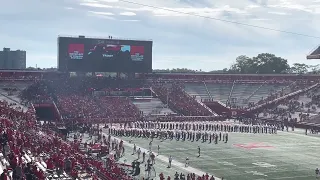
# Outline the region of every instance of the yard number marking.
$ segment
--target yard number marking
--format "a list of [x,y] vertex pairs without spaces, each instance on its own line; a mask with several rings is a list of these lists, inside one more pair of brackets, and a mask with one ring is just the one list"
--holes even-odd
[[236,165],[230,162],[224,161],[220,162],[217,163],[227,166],[236,166]]
[[264,162],[257,162],[255,163],[251,163],[254,165],[261,167],[267,168],[276,167],[276,165],[274,165]]
[[264,174],[257,171],[245,171],[246,173],[259,176],[268,176]]

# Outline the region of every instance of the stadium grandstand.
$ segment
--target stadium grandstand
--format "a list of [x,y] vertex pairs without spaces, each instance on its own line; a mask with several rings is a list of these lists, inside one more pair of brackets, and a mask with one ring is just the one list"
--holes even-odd
[[[320,45],[306,55],[306,49],[311,49],[320,38],[316,25],[320,10],[320,0],[269,0],[201,0],[47,0],[2,0],[0,8],[0,45],[4,47],[0,52],[0,180],[320,180],[320,174],[320,64],[310,60],[320,60]],[[59,35],[59,33],[70,33],[79,35]]]
[[[2,175],[16,179],[98,179],[109,180],[144,179],[168,179],[168,175],[175,179],[197,179],[201,180],[222,179],[242,180],[261,179],[314,179],[314,168],[317,163],[315,148],[320,146],[317,135],[319,128],[319,104],[320,100],[318,75],[270,74],[236,74],[138,73],[134,76],[72,76],[65,72],[56,72],[4,70],[0,71],[1,119],[1,141],[2,145],[0,170]],[[308,155],[297,155],[303,151]]]

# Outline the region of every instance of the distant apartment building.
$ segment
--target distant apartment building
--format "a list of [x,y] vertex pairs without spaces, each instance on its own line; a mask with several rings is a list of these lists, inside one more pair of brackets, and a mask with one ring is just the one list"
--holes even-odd
[[0,69],[26,69],[26,51],[19,50],[13,51],[10,50],[10,48],[3,48],[3,51],[0,51]]

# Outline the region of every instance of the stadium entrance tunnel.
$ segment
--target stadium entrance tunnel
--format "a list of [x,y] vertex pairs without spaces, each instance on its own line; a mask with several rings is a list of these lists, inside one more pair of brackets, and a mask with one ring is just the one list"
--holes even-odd
[[55,119],[55,113],[53,108],[51,107],[45,107],[41,106],[43,107],[35,107],[37,119],[43,121],[43,120],[48,121],[54,121]]

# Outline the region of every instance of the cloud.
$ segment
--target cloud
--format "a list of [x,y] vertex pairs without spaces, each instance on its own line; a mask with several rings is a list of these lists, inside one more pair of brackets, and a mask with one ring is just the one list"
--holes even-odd
[[98,15],[111,16],[115,15],[114,14],[110,12],[101,12],[91,11],[87,11],[90,13]]
[[250,4],[252,5],[249,5],[245,8],[249,9],[260,8],[262,6],[256,5]]
[[[110,35],[114,37],[122,37],[128,39],[153,39],[154,43],[153,50],[154,68],[163,68],[184,67],[209,70],[225,68],[232,64],[237,56],[244,54],[252,57],[260,53],[269,52],[288,59],[289,63],[299,62],[314,63],[319,61],[306,61],[304,56],[320,43],[318,38],[309,38],[269,30],[276,29],[283,31],[292,31],[298,33],[319,36],[320,31],[317,25],[320,21],[320,1],[316,0],[184,0],[127,0],[145,5],[138,5],[115,0],[73,0],[49,1],[29,0],[20,2],[14,1],[5,1],[0,8],[0,23],[7,25],[0,28],[0,47],[10,47],[14,49],[23,49],[27,51],[28,64],[32,65],[37,64],[42,67],[50,67],[56,65],[57,43],[57,34],[80,35],[95,37],[104,37]],[[87,26],[70,26],[70,22],[85,24]],[[255,27],[241,25],[241,23],[251,25]],[[129,22],[130,31],[127,30]],[[111,27],[108,21],[112,23]]]
[[235,8],[231,8],[230,6],[226,5],[225,6],[217,8],[206,8],[208,7],[202,8],[190,8],[192,7],[184,8],[174,8],[166,7],[154,8],[150,7],[132,8],[124,8],[131,11],[152,12],[155,16],[170,17],[174,16],[175,17],[195,16],[203,16],[207,17],[214,16],[219,13],[226,12],[230,12],[240,14],[245,14],[248,12],[247,11]]
[[[107,10],[111,5],[115,11],[120,11],[125,10],[129,12],[134,12],[134,14],[149,20],[153,19],[162,23],[174,23],[175,26],[182,25],[185,23],[193,23],[195,28],[203,28],[197,24],[202,24],[206,21],[212,21],[211,23],[207,23],[207,25],[211,25],[211,28],[224,33],[233,34],[238,31],[238,34],[244,38],[251,38],[253,32],[260,35],[266,33],[260,29],[254,28],[249,28],[250,33],[247,33],[248,27],[239,25],[239,24],[244,23],[246,24],[250,23],[254,26],[260,26],[272,29],[282,28],[283,24],[279,18],[274,22],[274,17],[270,18],[270,14],[279,15],[288,15],[291,13],[286,10],[278,11],[269,8],[263,8],[263,6],[270,6],[281,7],[289,3],[284,3],[283,0],[279,3],[275,0],[273,4],[268,4],[264,1],[260,3],[253,4],[252,2],[245,2],[245,0],[238,0],[244,3],[231,3],[235,1],[226,1],[226,3],[219,3],[201,7],[193,4],[201,4],[202,1],[196,1],[199,3],[191,3],[195,6],[190,6],[189,0],[187,5],[170,1],[162,0],[164,1],[152,1],[138,0],[137,3],[145,4],[145,6],[141,5],[135,5],[128,3],[115,2],[111,3],[106,3],[106,1],[100,0],[99,3],[103,6],[97,6],[99,7],[106,6]],[[271,32],[267,32],[267,35],[275,37],[279,35],[279,33],[275,31]],[[240,22],[237,26],[231,22]],[[291,8],[296,4],[291,4]],[[185,0],[180,2],[186,2]]]
[[304,4],[306,3],[300,4],[298,3],[300,2],[297,2],[289,0],[277,0],[279,1],[275,1],[278,3],[268,5],[268,7],[275,8],[287,9],[291,10],[302,11],[310,13],[312,13],[312,9],[311,9],[310,5]]
[[99,3],[99,1],[97,0],[82,0],[83,3]]
[[101,15],[95,14],[88,14],[89,17],[95,17],[109,20],[115,20],[115,18],[113,17]]
[[133,12],[123,12],[121,13],[120,14],[120,15],[127,16],[135,16],[137,14]]
[[80,3],[81,6],[95,7],[98,8],[111,8],[113,7],[105,4],[95,3]]
[[275,12],[271,11],[273,12],[268,12],[269,14],[282,15],[290,15],[288,13],[284,12]]
[[101,2],[108,3],[112,3],[119,2],[119,0],[100,0]]
[[96,17],[109,20],[114,20],[117,19],[111,16],[114,16],[114,14],[110,12],[102,12],[92,11],[88,11],[88,14],[86,14],[90,17]]
[[270,21],[272,19],[260,18],[255,18],[251,19],[251,21]]
[[136,20],[132,19],[134,20],[122,20],[120,21],[131,22],[139,22],[141,20]]

